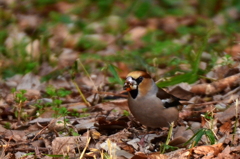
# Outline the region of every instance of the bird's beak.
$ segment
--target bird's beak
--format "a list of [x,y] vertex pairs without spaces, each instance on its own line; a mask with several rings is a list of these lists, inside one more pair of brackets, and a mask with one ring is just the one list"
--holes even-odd
[[127,77],[127,78],[124,84],[123,89],[129,92],[130,91],[136,89],[137,89],[137,82],[133,79],[131,78],[133,77]]
[[129,92],[130,90],[131,92],[131,88],[129,84],[125,83],[124,84],[123,89]]

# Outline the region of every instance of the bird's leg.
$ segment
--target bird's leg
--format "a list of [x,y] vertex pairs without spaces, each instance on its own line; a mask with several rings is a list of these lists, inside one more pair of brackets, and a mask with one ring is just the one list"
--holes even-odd
[[145,148],[149,145],[145,145],[148,143],[146,143],[148,140],[149,134],[151,134],[152,128],[143,126],[144,127],[143,130],[143,135],[140,135],[140,141],[138,143],[140,150],[140,151],[144,152],[146,149]]

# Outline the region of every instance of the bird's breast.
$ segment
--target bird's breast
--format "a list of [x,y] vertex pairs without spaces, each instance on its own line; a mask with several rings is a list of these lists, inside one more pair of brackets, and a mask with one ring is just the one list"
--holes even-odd
[[178,112],[176,108],[166,108],[164,107],[162,102],[159,98],[153,97],[148,97],[147,99],[145,98],[137,98],[135,99],[129,98],[128,102],[130,111],[137,120],[144,125],[148,126],[149,127],[168,127],[169,123],[178,119]]

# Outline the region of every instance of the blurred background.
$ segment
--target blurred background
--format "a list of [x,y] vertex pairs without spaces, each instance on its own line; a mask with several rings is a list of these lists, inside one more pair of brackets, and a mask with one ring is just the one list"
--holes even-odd
[[240,1],[236,0],[150,0],[140,0],[136,1],[126,0],[45,0],[0,0],[0,79],[7,79],[17,74],[24,75],[30,72],[41,77],[42,81],[52,79],[60,75],[67,76],[77,59],[82,67],[78,66],[80,75],[83,72],[91,74],[102,72],[109,77],[108,80],[111,83],[121,83],[121,78],[125,78],[126,74],[130,71],[137,69],[146,70],[151,73],[156,79],[176,76],[178,80],[172,83],[167,82],[162,85],[166,86],[182,82],[193,82],[217,65],[231,65],[232,60],[240,60],[238,55],[240,48],[239,43],[240,21]]

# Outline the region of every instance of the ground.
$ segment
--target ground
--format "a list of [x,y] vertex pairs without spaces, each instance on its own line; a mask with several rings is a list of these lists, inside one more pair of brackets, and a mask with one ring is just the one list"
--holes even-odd
[[[239,43],[239,33],[240,3],[236,1],[199,1],[195,0],[187,1],[182,0],[169,2],[153,0],[149,1],[120,1],[58,0],[46,1],[40,0],[32,1],[0,0],[0,7],[0,111],[1,158],[12,159],[41,158],[45,159],[56,158],[136,158],[240,158],[239,99],[240,88]],[[135,120],[128,109],[127,96],[123,89],[123,82],[129,72],[134,70],[145,70],[152,76],[158,86],[182,100],[178,123],[167,128],[150,129]]]

